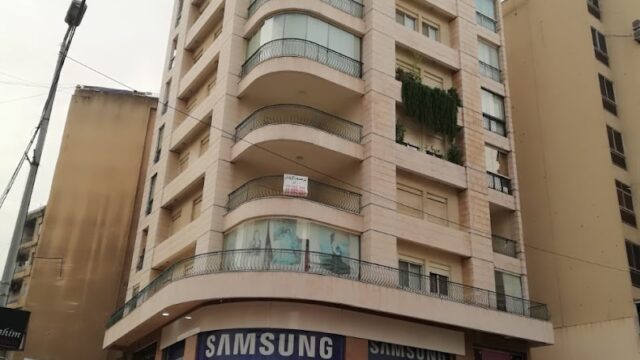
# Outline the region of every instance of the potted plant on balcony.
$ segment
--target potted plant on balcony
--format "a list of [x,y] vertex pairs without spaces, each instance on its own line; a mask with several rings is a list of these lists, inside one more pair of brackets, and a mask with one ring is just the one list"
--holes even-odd
[[396,68],[396,77],[402,84],[402,100],[406,114],[425,126],[432,131],[441,134],[445,137],[445,142],[450,145],[445,158],[450,161],[455,163],[460,164],[462,160],[462,155],[460,149],[455,145],[454,140],[458,132],[458,127],[457,123],[458,115],[458,109],[461,105],[461,101],[455,88],[451,88],[447,91],[437,88],[432,88],[426,85],[422,84],[420,77],[416,72],[405,71],[400,68]]
[[396,143],[403,144],[404,144],[404,139],[406,131],[406,128],[401,123],[397,122],[396,123]]

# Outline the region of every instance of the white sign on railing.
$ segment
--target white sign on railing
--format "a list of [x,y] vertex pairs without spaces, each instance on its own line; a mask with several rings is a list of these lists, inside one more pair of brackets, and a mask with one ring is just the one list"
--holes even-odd
[[283,194],[287,196],[306,197],[308,194],[308,177],[288,174],[284,174],[283,189]]

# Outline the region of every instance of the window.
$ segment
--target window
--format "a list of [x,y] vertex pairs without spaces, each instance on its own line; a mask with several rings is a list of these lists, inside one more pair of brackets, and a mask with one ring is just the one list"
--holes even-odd
[[610,112],[615,115],[617,115],[617,109],[614,91],[612,82],[601,74],[598,74],[599,80],[600,89],[603,101],[603,107]]
[[632,283],[633,287],[640,287],[640,246],[627,240],[625,242],[628,261]]
[[615,182],[616,185],[617,195],[622,221],[627,224],[635,227],[637,223],[634,210],[632,194],[631,187],[617,180]]
[[155,360],[156,350],[157,345],[158,344],[154,343],[141,350],[137,351],[133,354],[133,360]]
[[438,294],[444,296],[448,296],[449,292],[448,286],[449,284],[449,275],[450,271],[448,266],[440,264],[435,263],[431,263],[430,266],[429,282],[430,286],[430,292],[433,294]]
[[171,85],[171,80],[170,80],[166,82],[164,91],[164,95],[162,101],[162,108],[161,113],[164,114],[167,112]]
[[408,186],[401,184],[397,184],[397,208],[398,212],[418,218],[423,218],[423,192],[419,189]]
[[503,136],[506,136],[506,125],[505,118],[504,99],[503,97],[486,90],[482,88],[482,100],[483,122],[483,127],[488,130]]
[[183,209],[179,208],[174,210],[171,214],[170,233],[172,235],[176,233],[181,227],[182,223],[181,218],[182,220],[182,210]]
[[155,174],[151,177],[150,181],[148,197],[147,204],[145,211],[145,214],[148,215],[151,213],[153,207],[154,195],[157,177],[157,174]]
[[408,14],[403,11],[397,9],[396,12],[396,22],[414,31],[417,31],[417,22],[416,17],[412,16]]
[[200,141],[200,147],[199,154],[202,155],[209,149],[210,135],[211,134],[206,134]]
[[400,286],[402,287],[419,290],[422,289],[422,265],[416,263],[403,260],[399,260],[399,276]]
[[159,129],[158,128],[157,139],[156,148],[154,158],[154,163],[157,163],[159,160],[161,155],[162,145],[164,134],[165,124],[161,125]]
[[182,173],[188,166],[189,162],[190,153],[188,152],[184,152],[186,153],[181,154],[178,161],[178,174]]
[[422,24],[422,34],[427,37],[435,41],[440,41],[440,30],[438,26],[423,21]]
[[185,341],[183,340],[163,350],[163,355],[162,359],[165,360],[184,360]]
[[497,32],[497,21],[495,1],[493,0],[476,0],[476,16],[477,24],[493,32]]
[[609,59],[607,49],[606,40],[604,34],[592,27],[591,30],[593,45],[594,45],[595,55],[597,59],[606,65],[609,65]]
[[200,216],[202,208],[202,195],[199,195],[193,200],[192,205],[192,212],[191,219],[192,221],[196,219]]
[[522,285],[520,276],[496,270],[495,272],[495,276],[497,299],[497,308],[500,310],[507,311],[511,313],[520,313],[524,314],[524,309]]
[[629,241],[625,242],[626,247],[628,262],[630,268],[640,271],[640,245],[638,245]]
[[427,193],[427,213],[428,219],[432,222],[447,226],[448,224],[448,199],[445,197],[439,196],[431,193]]
[[599,0],[587,0],[587,4],[588,10],[593,16],[599,19],[600,19],[600,11]]
[[475,360],[523,360],[526,358],[521,354],[511,353],[493,350],[487,349],[475,349],[474,352],[475,356]]
[[485,153],[486,167],[487,171],[497,174],[505,176],[509,176],[508,167],[508,163],[507,154],[499,150],[489,146],[485,146]]
[[616,165],[626,170],[626,160],[624,152],[623,142],[621,133],[607,125],[607,131],[608,139],[612,161]]
[[140,288],[139,284],[134,286],[133,285],[132,292],[132,298],[138,296],[136,295],[140,292]]
[[178,0],[177,3],[176,24],[175,22],[175,26],[177,27],[178,26],[181,20],[183,11],[184,0]]
[[361,60],[360,47],[361,39],[353,34],[310,16],[299,14],[280,14],[266,20],[260,29],[249,41],[247,51],[247,58],[249,58],[263,45],[274,40],[292,37],[313,42],[321,46],[337,52],[349,58],[356,60]]
[[148,232],[149,232],[148,228],[145,228],[142,232],[141,240],[140,243],[139,247],[138,260],[136,266],[136,271],[138,271],[142,270],[144,263],[146,248],[147,241],[148,237]]
[[480,68],[480,73],[484,76],[488,77],[496,81],[501,82],[502,78],[500,62],[499,55],[499,49],[494,46],[482,41],[478,41],[478,45],[479,55],[478,53]]
[[170,70],[173,68],[177,54],[178,40],[177,38],[173,40],[172,44],[172,48],[169,61],[168,68]]

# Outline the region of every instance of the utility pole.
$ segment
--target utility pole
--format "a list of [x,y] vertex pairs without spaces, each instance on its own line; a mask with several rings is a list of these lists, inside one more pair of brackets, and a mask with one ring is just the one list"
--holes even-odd
[[[61,72],[73,39],[76,29],[80,24],[86,10],[86,0],[73,0],[66,14],[65,22],[69,25],[61,47],[50,90],[41,117],[38,127],[39,134],[34,152],[32,156],[29,160],[30,165],[29,172],[14,230],[5,267],[0,284],[0,307],[7,306],[10,285],[15,269],[18,249],[22,239],[24,227],[35,183],[37,173],[42,155],[50,118]],[[2,353],[0,351],[0,359],[4,358]]]

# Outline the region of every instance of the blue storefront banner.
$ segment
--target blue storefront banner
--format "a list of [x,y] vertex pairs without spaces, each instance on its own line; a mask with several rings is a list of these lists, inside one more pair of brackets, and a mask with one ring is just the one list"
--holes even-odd
[[212,359],[223,360],[273,360],[285,358],[292,360],[312,359],[317,360],[344,360],[345,336],[315,332],[284,329],[264,329],[243,329],[223,330],[201,333],[198,338],[197,355],[196,360],[208,360]]
[[374,341],[369,341],[368,360],[453,360],[454,356],[451,354],[430,350],[406,346]]

